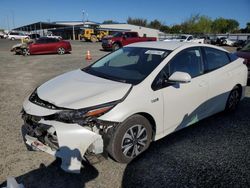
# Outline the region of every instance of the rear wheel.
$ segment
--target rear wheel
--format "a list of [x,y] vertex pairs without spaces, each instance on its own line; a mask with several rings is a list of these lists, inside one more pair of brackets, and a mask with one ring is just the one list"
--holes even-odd
[[225,110],[226,112],[230,112],[234,111],[237,107],[240,101],[241,95],[240,89],[237,85],[230,93],[228,98]]
[[123,163],[128,163],[136,157],[143,152],[149,147],[152,137],[152,129],[150,124],[148,120],[147,119],[140,115],[134,115],[129,118],[119,125],[115,131],[111,139],[108,147],[108,151],[111,156],[117,161]]
[[59,47],[61,48],[58,48],[57,52],[60,56],[61,55],[65,54],[65,49],[63,47]]
[[14,36],[13,38],[12,36],[11,40],[15,40]]

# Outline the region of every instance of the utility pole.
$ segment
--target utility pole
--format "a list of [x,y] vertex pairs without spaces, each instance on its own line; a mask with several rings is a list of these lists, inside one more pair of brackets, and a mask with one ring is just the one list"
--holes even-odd
[[15,28],[15,17],[14,12],[15,11],[11,10],[12,17],[12,21],[13,29]]
[[84,16],[85,12],[86,11],[82,10],[82,16],[83,26],[84,24]]

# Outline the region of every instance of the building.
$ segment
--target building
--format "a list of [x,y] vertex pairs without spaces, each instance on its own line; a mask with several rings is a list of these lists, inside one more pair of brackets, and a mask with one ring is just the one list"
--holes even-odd
[[163,32],[159,31],[160,30],[145,27],[139,26],[123,23],[119,23],[117,24],[100,24],[100,28],[117,29],[121,29],[133,31],[138,32],[139,36],[144,37],[142,36],[151,37],[156,37],[158,38],[160,34],[163,34]]
[[150,28],[133,25],[124,23],[112,24],[102,24],[95,22],[87,21],[83,23],[84,22],[78,21],[58,21],[54,22],[38,22],[18,27],[12,30],[33,33],[37,33],[41,35],[42,36],[44,36],[51,32],[55,35],[58,35],[65,39],[78,39],[79,34],[81,34],[83,29],[86,28],[93,26],[98,26],[102,29],[114,31],[135,31],[139,33],[139,36],[155,37],[158,38],[163,33],[158,30]]

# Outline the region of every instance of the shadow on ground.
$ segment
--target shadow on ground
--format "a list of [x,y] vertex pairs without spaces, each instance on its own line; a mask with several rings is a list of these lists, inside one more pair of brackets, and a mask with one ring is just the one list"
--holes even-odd
[[[63,187],[72,188],[81,188],[85,187],[85,183],[94,179],[98,176],[99,173],[95,167],[89,164],[84,164],[84,168],[81,169],[81,173],[79,174],[68,173],[63,171],[60,167],[61,163],[60,159],[57,159],[47,167],[42,164],[41,163],[40,168],[29,172],[16,178],[16,179],[18,183],[22,183],[25,187],[26,188],[41,188],[48,187],[59,188]],[[5,186],[6,186],[6,182],[4,182],[0,187]]]
[[148,150],[138,158],[127,165],[124,174],[122,184],[123,187],[223,187],[250,187],[250,102],[250,98],[246,98],[241,103],[235,113],[227,114],[221,113],[206,119],[192,126],[170,135],[152,144]]

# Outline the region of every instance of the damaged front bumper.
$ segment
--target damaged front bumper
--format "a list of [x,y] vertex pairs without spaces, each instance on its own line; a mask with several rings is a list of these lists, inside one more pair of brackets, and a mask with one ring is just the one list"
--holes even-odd
[[67,172],[80,173],[81,164],[83,157],[87,151],[91,153],[98,154],[102,153],[104,147],[103,140],[102,136],[88,127],[84,127],[80,125],[76,124],[63,123],[61,122],[44,120],[41,118],[26,114],[22,116],[26,124],[23,125],[22,132],[24,140],[28,147],[33,150],[40,150],[55,156],[61,158],[62,160],[61,168]]

